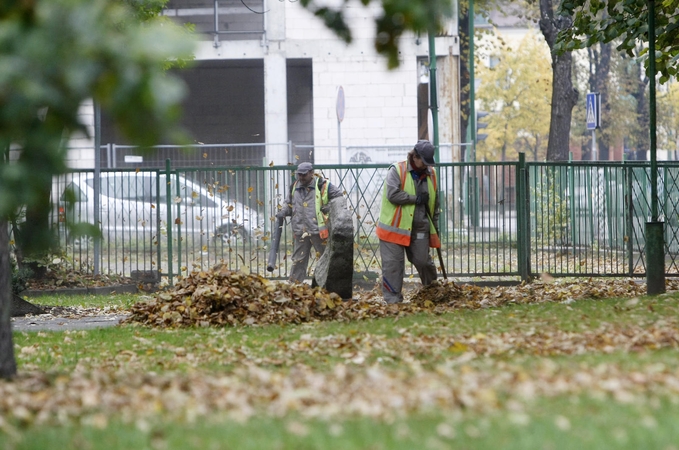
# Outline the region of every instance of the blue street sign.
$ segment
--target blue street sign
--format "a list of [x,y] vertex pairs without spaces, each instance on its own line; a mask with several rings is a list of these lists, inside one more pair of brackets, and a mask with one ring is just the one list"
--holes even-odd
[[587,93],[586,102],[586,119],[587,129],[592,130],[600,128],[600,93]]

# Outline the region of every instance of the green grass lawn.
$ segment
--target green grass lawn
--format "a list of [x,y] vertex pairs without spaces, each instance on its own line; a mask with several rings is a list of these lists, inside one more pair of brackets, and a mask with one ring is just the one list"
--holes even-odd
[[[351,322],[321,322],[296,325],[223,328],[154,329],[132,324],[89,331],[13,333],[20,375],[13,382],[0,382],[0,449],[42,449],[47,448],[140,449],[229,448],[246,449],[472,449],[679,449],[679,296],[674,293],[652,298],[589,300],[564,303],[545,303]],[[111,296],[62,299],[40,298],[42,304],[68,306],[129,307],[135,296]]]
[[74,295],[66,294],[64,295],[55,295],[43,296],[27,299],[30,302],[39,306],[44,305],[48,306],[94,308],[119,308],[124,310],[128,308],[144,296],[140,294],[123,294],[101,295]]

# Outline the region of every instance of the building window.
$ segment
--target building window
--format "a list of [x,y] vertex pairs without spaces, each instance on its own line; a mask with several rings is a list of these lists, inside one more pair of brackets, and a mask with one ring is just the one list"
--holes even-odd
[[203,34],[208,39],[218,38],[220,40],[259,40],[264,32],[264,0],[169,0],[162,14],[172,18],[181,24],[194,24],[196,33]]

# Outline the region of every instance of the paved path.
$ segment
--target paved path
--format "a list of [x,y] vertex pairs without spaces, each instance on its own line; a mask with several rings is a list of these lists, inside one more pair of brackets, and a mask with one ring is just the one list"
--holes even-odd
[[16,317],[11,319],[13,332],[46,331],[85,330],[98,328],[115,326],[123,319],[127,317],[127,314],[110,314],[95,316],[90,316],[73,318],[63,317],[57,317],[48,314],[26,317]]

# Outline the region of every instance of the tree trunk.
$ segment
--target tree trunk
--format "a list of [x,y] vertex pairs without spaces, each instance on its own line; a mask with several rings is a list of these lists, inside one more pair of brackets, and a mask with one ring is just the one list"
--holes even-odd
[[[41,168],[33,172],[32,187],[33,200],[25,207],[25,220],[18,225],[19,234],[14,237],[17,245],[20,249],[18,256],[32,260],[38,260],[54,249],[55,242],[49,224],[49,217],[51,209],[50,195],[53,175],[64,171],[63,162],[58,161],[58,158],[46,157],[44,147],[47,142],[53,148],[59,148],[64,134],[64,129],[62,125],[55,122],[52,114],[46,111],[43,119],[36,118],[29,136],[23,144],[18,161],[28,167]],[[38,267],[34,264],[33,271]],[[25,263],[21,259],[20,264]]]
[[552,57],[552,69],[553,73],[550,128],[546,159],[550,161],[558,161],[567,160],[570,148],[569,144],[572,110],[578,100],[578,92],[574,89],[572,79],[572,54],[567,52],[557,56],[553,50],[555,41],[558,33],[572,24],[572,18],[568,16],[555,16],[553,0],[540,0],[540,28],[550,49]]
[[0,378],[8,379],[16,375],[17,369],[14,353],[10,318],[11,314],[10,310],[11,306],[11,270],[9,256],[9,243],[8,224],[6,220],[0,220]]
[[[610,116],[611,110],[608,86],[612,51],[612,47],[610,43],[600,44],[600,52],[596,62],[596,69],[594,76],[593,89],[601,94],[601,126],[602,130],[606,130],[610,123]],[[610,159],[610,147],[616,143],[608,141],[607,134],[603,132],[599,134],[603,137],[597,140],[597,144],[599,148],[599,159],[605,161]]]

